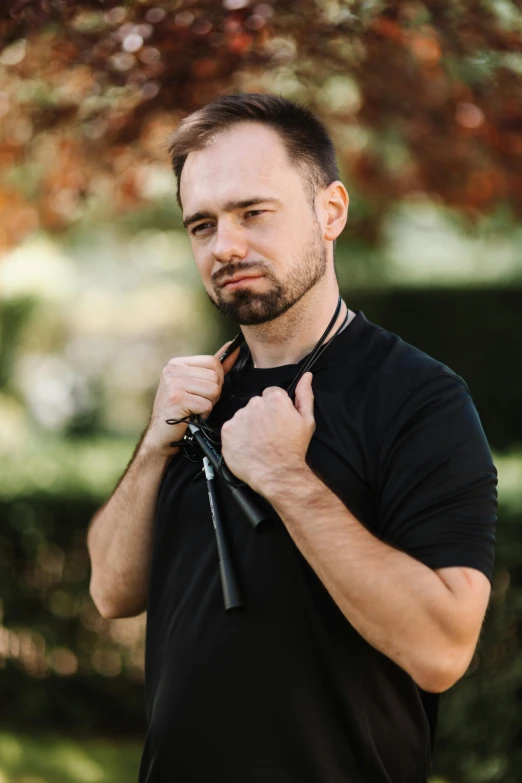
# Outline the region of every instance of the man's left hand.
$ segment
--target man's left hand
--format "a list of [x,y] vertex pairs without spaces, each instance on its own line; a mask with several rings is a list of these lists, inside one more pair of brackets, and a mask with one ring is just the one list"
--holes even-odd
[[221,431],[222,453],[227,466],[236,477],[243,481],[260,494],[267,494],[272,483],[281,481],[288,472],[306,467],[305,456],[315,428],[314,409],[314,398],[312,388],[312,373],[306,372],[296,387],[294,404],[286,392],[279,387],[267,387],[260,396],[254,397],[228,421],[223,426]]

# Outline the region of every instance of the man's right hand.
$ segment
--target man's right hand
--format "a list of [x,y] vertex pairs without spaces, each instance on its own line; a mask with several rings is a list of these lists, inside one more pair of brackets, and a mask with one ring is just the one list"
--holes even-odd
[[214,355],[206,355],[172,358],[163,369],[153,407],[151,418],[142,443],[147,448],[169,456],[175,453],[175,447],[170,447],[170,442],[182,440],[188,425],[184,423],[173,425],[166,424],[167,419],[178,419],[197,414],[207,418],[220,397],[225,375],[233,366],[239,354],[239,348],[230,355],[222,365],[218,359],[231,342],[229,341]]

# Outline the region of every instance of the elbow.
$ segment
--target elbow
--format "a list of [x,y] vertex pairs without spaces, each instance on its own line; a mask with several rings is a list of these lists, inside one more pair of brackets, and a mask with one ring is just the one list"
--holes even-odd
[[437,650],[429,660],[412,675],[419,688],[430,693],[440,694],[448,690],[462,678],[468,669],[473,652],[457,649],[443,651]]
[[460,675],[455,676],[453,672],[437,670],[437,671],[424,672],[421,676],[414,677],[415,682],[419,688],[426,692],[436,694],[440,694],[448,690],[457,682],[460,677]]
[[129,600],[129,597],[122,598],[114,595],[108,595],[106,591],[101,591],[91,578],[89,591],[93,602],[100,615],[105,619],[109,620],[133,617],[138,615],[147,609],[146,599],[139,599]]
[[117,608],[114,602],[108,599],[108,596],[99,590],[93,580],[91,579],[89,590],[91,598],[99,614],[105,619],[115,619],[120,616]]

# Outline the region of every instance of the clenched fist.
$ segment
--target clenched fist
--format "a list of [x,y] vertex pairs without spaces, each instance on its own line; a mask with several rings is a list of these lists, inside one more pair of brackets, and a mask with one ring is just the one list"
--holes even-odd
[[220,397],[225,375],[233,366],[239,354],[239,348],[235,351],[221,365],[219,358],[230,343],[229,341],[215,354],[173,358],[163,369],[154,403],[150,421],[143,442],[147,447],[167,456],[174,454],[176,449],[168,444],[182,439],[187,429],[187,423],[172,425],[165,424],[167,419],[181,419],[190,415],[197,414],[207,418]]
[[285,390],[278,387],[267,387],[260,396],[255,396],[229,420],[224,423],[221,431],[222,453],[227,466],[235,476],[248,484],[253,489],[269,499],[271,485],[285,480],[285,476],[306,466],[305,460],[310,441],[315,430],[314,401],[311,372],[306,372],[300,380],[295,391],[295,405]]

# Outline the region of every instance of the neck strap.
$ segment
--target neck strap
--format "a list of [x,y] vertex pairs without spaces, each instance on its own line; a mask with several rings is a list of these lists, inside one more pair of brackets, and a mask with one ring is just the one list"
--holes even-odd
[[[306,358],[304,365],[298,372],[288,387],[287,392],[293,401],[295,389],[302,375],[309,370],[327,346],[337,335],[345,325],[348,319],[348,310],[343,321],[330,340],[325,342],[334,324],[338,317],[342,304],[342,298],[339,296],[334,315],[312,351]],[[221,363],[222,362],[240,345],[246,342],[242,332],[239,332],[231,344],[220,358]],[[248,361],[248,357],[251,358],[249,350],[244,360]],[[244,363],[240,366],[244,366]]]
[[[293,401],[295,393],[295,389],[300,379],[313,365],[325,349],[330,341],[326,342],[328,336],[339,315],[342,304],[342,299],[340,295],[336,307],[333,317],[314,348],[290,384],[286,391]],[[345,318],[331,339],[333,340],[345,324],[348,318],[348,310]]]

